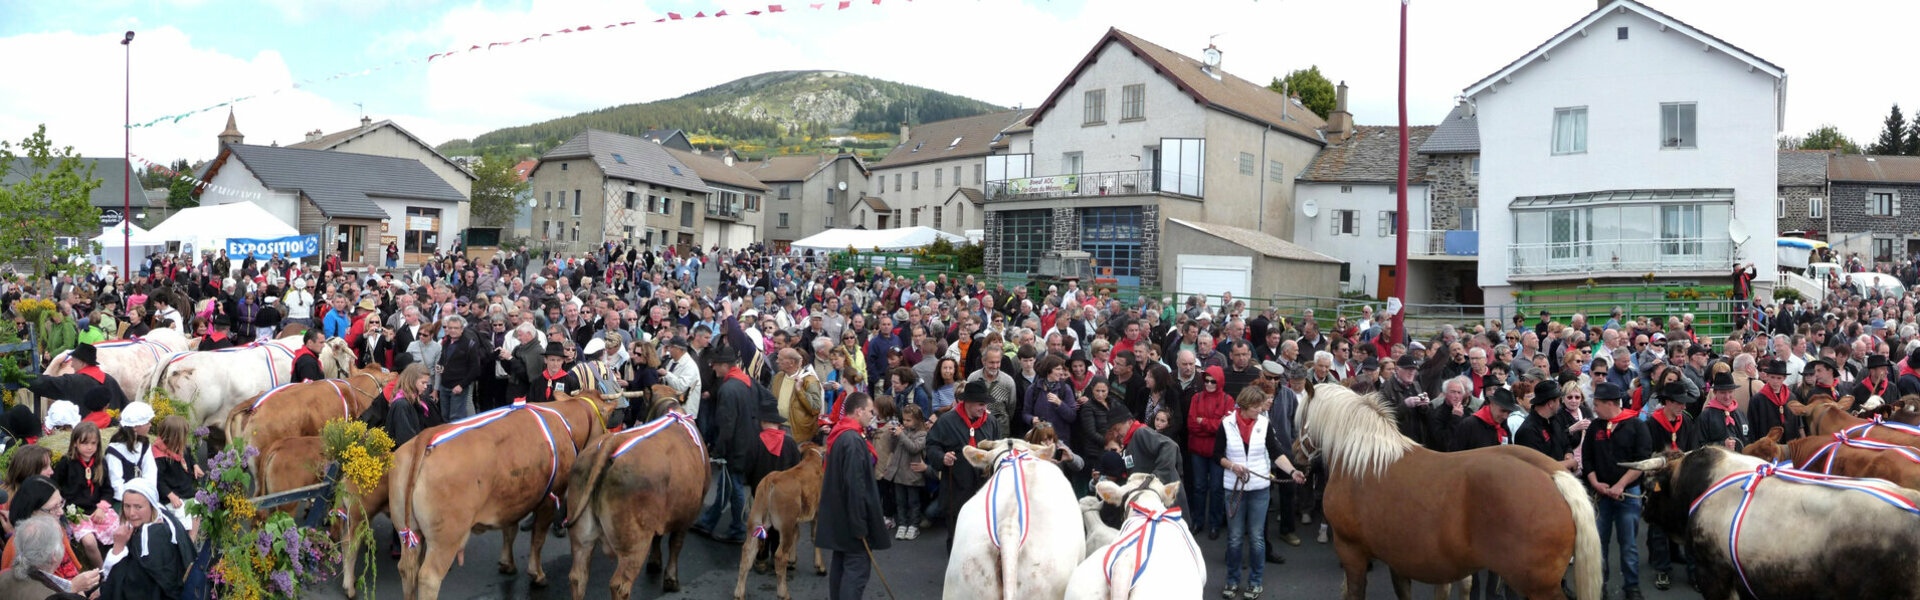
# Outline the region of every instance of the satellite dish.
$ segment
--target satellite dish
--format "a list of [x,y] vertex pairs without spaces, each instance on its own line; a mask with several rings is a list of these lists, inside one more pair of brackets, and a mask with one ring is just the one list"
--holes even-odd
[[1750,235],[1747,231],[1742,221],[1733,218],[1728,225],[1728,232],[1732,241],[1737,245],[1743,244],[1750,239]]
[[1221,62],[1222,54],[1220,50],[1210,45],[1203,53],[1204,64],[1209,67],[1218,67]]
[[1317,217],[1319,210],[1317,200],[1309,199],[1304,201],[1301,207],[1302,212],[1306,217],[1311,218]]

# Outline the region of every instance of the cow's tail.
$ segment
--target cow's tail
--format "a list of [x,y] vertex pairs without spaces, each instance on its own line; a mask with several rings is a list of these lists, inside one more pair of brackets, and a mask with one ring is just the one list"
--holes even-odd
[[608,444],[603,437],[601,442],[590,447],[575,463],[576,473],[585,465],[584,479],[570,482],[567,501],[568,511],[562,522],[570,525],[582,516],[593,499],[606,470],[614,460]]
[[1573,560],[1575,595],[1579,598],[1601,598],[1603,584],[1604,560],[1592,502],[1575,476],[1563,470],[1552,474],[1553,482],[1570,509],[1576,533]]
[[[992,526],[997,529],[1001,543],[998,556],[1001,582],[1000,588],[1003,600],[1016,600],[1023,597],[1019,592],[1020,579],[1018,575],[1019,561],[1019,553],[1024,543],[1022,536],[1021,523],[1017,511],[1011,515],[994,514]],[[1022,464],[1016,463],[1005,468],[1022,469]],[[1017,489],[1010,487],[1004,489],[1017,494]]]
[[414,529],[417,525],[411,500],[414,485],[425,462],[425,452],[415,449],[412,443],[401,447],[393,456],[394,462],[389,474],[389,515],[402,539],[403,546],[424,541],[424,535]]

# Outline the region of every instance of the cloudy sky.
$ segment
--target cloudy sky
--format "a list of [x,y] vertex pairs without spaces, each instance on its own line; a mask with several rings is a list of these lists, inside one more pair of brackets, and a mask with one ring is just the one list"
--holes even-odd
[[[432,143],[604,107],[677,96],[747,75],[785,69],[837,69],[918,85],[1009,106],[1038,104],[1109,26],[1196,56],[1212,36],[1228,71],[1257,81],[1310,65],[1351,86],[1353,111],[1361,124],[1390,124],[1394,116],[1397,3],[1392,0],[856,0],[845,10],[809,8],[809,0],[475,0],[94,0],[78,3],[0,0],[0,55],[9,57],[8,76],[0,80],[0,139],[19,140],[43,122],[54,140],[90,155],[115,156],[122,152],[123,30],[134,29],[132,121],[141,122],[252,94],[262,96],[235,105],[239,124],[249,143],[297,142],[305,131],[347,129],[362,115],[395,120]],[[1872,141],[1891,102],[1920,102],[1920,81],[1895,75],[1860,58],[1901,54],[1920,3],[1840,0],[1816,11],[1786,0],[1653,0],[1652,6],[1784,67],[1790,75],[1787,132],[1797,134],[1830,122],[1861,143]],[[1592,0],[1412,0],[1408,115],[1415,125],[1443,118],[1458,91],[1516,58],[1596,7]],[[227,114],[218,110],[132,133],[133,153],[156,160],[211,158]],[[595,29],[423,63],[408,62],[437,52],[523,38],[582,25]],[[668,11],[689,15],[723,9],[731,16],[653,24]],[[335,73],[354,73],[399,62],[366,75],[323,81]],[[780,1],[785,13],[747,16]],[[603,25],[625,21],[641,24],[601,31]]]

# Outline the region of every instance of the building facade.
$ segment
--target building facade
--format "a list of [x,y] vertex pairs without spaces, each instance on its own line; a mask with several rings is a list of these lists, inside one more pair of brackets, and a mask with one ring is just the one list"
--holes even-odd
[[[1903,262],[1920,253],[1920,207],[1906,206],[1920,198],[1920,157],[1900,156],[1872,156],[1835,154],[1827,157],[1826,172],[1828,199],[1827,206],[1808,205],[1831,210],[1826,214],[1829,227],[1826,237],[1842,260],[1856,255],[1869,265]],[[1794,201],[1788,200],[1789,209],[1794,208]]]
[[1778,229],[1782,236],[1793,235],[1841,243],[1841,237],[1829,237],[1829,233],[1833,231],[1833,222],[1828,210],[1827,178],[1829,150],[1783,150],[1778,153],[1778,197],[1777,201]]
[[775,156],[762,161],[749,163],[742,169],[769,188],[765,201],[766,211],[760,240],[777,250],[784,249],[790,243],[832,228],[853,226],[848,217],[860,202],[856,201],[870,185],[871,172],[862,159],[852,154]]
[[[204,179],[214,185],[205,188],[199,203],[209,206],[240,202],[252,202],[305,235],[319,235],[322,255],[338,255],[345,265],[383,265],[388,238],[399,237],[410,255],[429,255],[454,248],[461,228],[456,220],[434,215],[458,215],[468,199],[419,160],[331,151],[228,143],[217,157],[207,165]],[[403,212],[401,219],[391,216],[397,211]]]
[[702,230],[702,243],[707,247],[718,247],[740,250],[760,241],[760,231],[764,224],[764,200],[769,188],[738,167],[731,154],[705,154],[668,148],[675,158],[693,169],[698,176],[708,184],[708,195],[703,207],[705,221]]
[[528,178],[535,200],[533,242],[564,252],[581,252],[611,241],[658,250],[674,245],[682,252],[701,245],[709,185],[661,145],[635,137],[588,129],[542,156]]
[[[358,127],[330,133],[314,130],[307,133],[304,141],[287,146],[296,149],[320,150],[417,160],[464,197],[470,198],[472,184],[477,177],[467,167],[441,154],[429,144],[390,120],[375,121],[363,116]],[[437,203],[394,200],[379,202],[387,213],[378,242],[383,246],[390,242],[401,248],[403,265],[416,266],[431,257],[436,244],[443,246],[455,240],[471,223],[469,203]]]
[[880,200],[872,206],[856,206],[852,218],[855,223],[873,229],[924,226],[959,235],[983,228],[984,214],[978,201],[986,179],[987,156],[1007,149],[1007,132],[1022,125],[1031,110],[1012,110],[902,127],[900,142],[880,163],[873,165],[870,196]]

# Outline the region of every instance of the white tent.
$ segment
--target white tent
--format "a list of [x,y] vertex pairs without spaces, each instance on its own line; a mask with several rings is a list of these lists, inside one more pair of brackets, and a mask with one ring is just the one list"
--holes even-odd
[[860,251],[893,251],[920,248],[931,244],[938,239],[945,239],[956,244],[966,244],[967,238],[927,227],[909,227],[905,228],[874,230],[848,229],[830,229],[789,244],[792,249],[810,249],[826,251],[843,251],[850,247]]
[[122,220],[121,224],[103,228],[101,235],[91,240],[107,247],[119,248],[127,241],[129,232],[132,240],[130,245],[136,248],[155,244],[144,243],[140,240],[150,232],[126,220]]
[[181,210],[143,235],[136,233],[133,244],[165,244],[171,242],[190,244],[194,250],[217,249],[224,251],[227,239],[234,237],[268,239],[299,235],[297,230],[253,203],[247,202],[237,202],[226,204],[195,207]]
[[[99,245],[100,251],[94,255],[94,265],[108,265],[122,271],[126,269],[126,260],[141,261],[151,253],[163,250],[163,244],[142,241],[150,232],[124,219],[120,224],[104,228],[101,234],[91,240]],[[122,250],[123,246],[127,247],[129,251]]]

